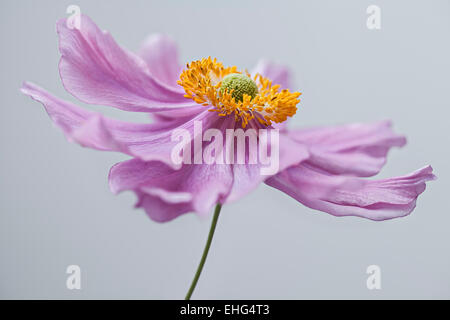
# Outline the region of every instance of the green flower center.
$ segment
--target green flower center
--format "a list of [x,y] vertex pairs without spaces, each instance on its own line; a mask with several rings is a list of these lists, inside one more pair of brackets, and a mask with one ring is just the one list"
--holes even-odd
[[243,102],[243,95],[245,94],[249,95],[253,99],[258,93],[258,88],[256,84],[252,79],[247,76],[243,74],[237,73],[233,73],[225,76],[222,80],[220,91],[226,90],[228,92],[232,91],[231,95],[235,100],[237,102]]

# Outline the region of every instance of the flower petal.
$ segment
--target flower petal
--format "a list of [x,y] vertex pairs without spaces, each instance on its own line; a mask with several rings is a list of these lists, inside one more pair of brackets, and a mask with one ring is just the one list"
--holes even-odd
[[[178,82],[182,68],[179,63],[178,58],[178,51],[175,41],[166,35],[159,34],[155,34],[148,37],[143,44],[139,52],[139,56],[145,61],[151,74],[156,78],[169,86],[178,87],[177,80]],[[166,121],[170,121],[181,117],[192,116],[201,112],[207,107],[198,104],[195,106],[171,110],[155,112],[151,114],[152,119],[158,122]]]
[[[234,179],[233,186],[229,195],[226,200],[226,203],[236,201],[249,193],[255,189],[265,180],[289,167],[300,163],[309,157],[308,149],[304,145],[294,141],[280,131],[279,140],[279,155],[271,155],[271,164],[277,163],[277,171],[270,174],[263,174],[261,170],[266,167],[260,163],[256,164],[233,164],[232,166]],[[270,142],[268,145],[270,151]]]
[[377,180],[364,180],[359,178],[334,175],[306,164],[301,164],[294,167],[289,168],[276,176],[266,180],[267,184],[286,193],[310,208],[329,213],[336,216],[356,216],[374,220],[385,220],[405,216],[411,213],[415,207],[417,198],[426,188],[425,182],[435,179],[430,165],[408,175],[394,178]]
[[59,48],[62,56],[59,65],[60,75],[66,90],[84,102],[92,104],[107,105],[128,111],[149,112],[187,107],[198,106],[195,102],[185,99],[183,89],[169,86],[152,76],[145,62],[138,56],[122,48],[117,44],[109,33],[101,31],[90,18],[82,14],[81,18],[80,29],[68,27],[65,19],[58,20],[57,29],[59,37]]
[[196,104],[196,106],[171,110],[154,112],[149,114],[151,118],[155,122],[165,122],[169,121],[170,122],[174,120],[183,118],[192,117],[201,113],[208,109],[208,107],[202,105]]
[[233,178],[230,165],[221,164],[201,165],[183,165],[180,170],[175,170],[160,162],[146,162],[135,159],[117,163],[111,168],[109,176],[109,184],[112,192],[117,193],[126,190],[133,190],[139,197],[138,207],[144,208],[149,216],[156,221],[167,221],[175,218],[184,213],[195,212],[203,216],[209,214],[213,206],[219,202],[223,202],[230,190],[233,182]]
[[172,220],[183,214],[187,213],[192,211],[192,207],[190,203],[169,203],[165,202],[162,198],[143,192],[139,190],[134,190],[138,198],[138,201],[135,206],[137,208],[143,208],[151,219],[157,222],[167,222]]
[[[251,73],[252,76],[259,74],[271,80],[273,84],[279,84],[281,87],[281,89],[291,89],[292,84],[291,83],[291,76],[290,72],[288,68],[274,63],[268,60],[260,59],[257,64]],[[288,120],[281,123],[273,123],[271,127],[284,131],[287,129]]]
[[293,139],[304,144],[308,145],[311,155],[307,162],[312,165],[319,167],[331,173],[352,175],[368,177],[377,174],[385,163],[387,154],[391,147],[401,147],[405,145],[406,141],[405,137],[398,135],[393,132],[389,121],[383,121],[369,124],[353,124],[341,126],[295,130],[289,132],[289,136]]
[[267,60],[261,59],[251,73],[253,75],[259,74],[271,80],[273,84],[279,84],[282,89],[291,89],[291,76],[288,68],[283,66],[279,65]]
[[216,121],[222,121],[216,115],[206,110],[202,113],[193,118],[185,118],[153,124],[130,123],[104,117],[101,114],[85,110],[71,103],[57,98],[32,83],[23,83],[22,92],[43,104],[47,112],[56,125],[61,128],[68,139],[84,146],[100,150],[122,152],[145,161],[156,160],[162,161],[173,168],[180,168],[180,164],[173,163],[171,155],[173,148],[180,142],[172,140],[171,134],[174,129],[185,129],[193,135],[195,121],[200,121],[204,127],[214,126]]
[[[149,214],[156,208],[151,209],[152,200],[156,195],[159,199],[155,204],[158,208],[162,200],[169,206],[174,203],[189,203],[183,206],[176,206],[183,209],[183,213],[193,211],[202,214],[208,213],[213,205],[219,201],[224,204],[239,199],[254,189],[267,178],[288,167],[299,163],[308,157],[308,153],[306,147],[284,135],[280,135],[279,148],[279,158],[272,156],[270,164],[276,163],[274,173],[261,171],[268,166],[257,164],[237,164],[237,145],[234,150],[234,160],[232,164],[227,164],[224,157],[222,164],[215,163],[206,164],[203,157],[203,164],[184,164],[178,171],[161,164],[132,160],[118,164],[111,169],[110,178],[110,186],[112,191],[116,193],[126,190],[134,190],[140,198],[145,199],[145,208]],[[230,148],[230,142],[224,133],[226,129],[234,128],[236,124],[233,118],[229,118],[228,122],[224,121],[220,126],[215,126],[216,130],[222,131],[224,147],[220,156],[224,156],[226,148]],[[205,151],[209,143],[203,141],[203,151]],[[246,150],[252,146],[246,139]],[[274,146],[268,145],[269,151]],[[174,213],[173,218],[179,215]],[[251,151],[245,151],[247,155]],[[214,176],[214,180],[209,180]]]
[[139,55],[147,64],[150,74],[162,82],[170,86],[178,87],[177,81],[178,81],[182,68],[178,61],[178,51],[175,43],[169,36],[158,34],[150,35],[143,44],[139,53]]

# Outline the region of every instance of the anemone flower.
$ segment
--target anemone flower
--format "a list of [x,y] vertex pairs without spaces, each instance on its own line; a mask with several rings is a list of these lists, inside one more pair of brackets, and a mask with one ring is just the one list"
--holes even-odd
[[[73,27],[66,19],[58,20],[57,27],[61,57],[59,64],[60,77],[66,90],[84,103],[114,107],[125,111],[150,113],[153,118],[152,122],[140,124],[130,123],[108,118],[56,97],[36,85],[25,82],[20,90],[42,104],[53,121],[63,131],[68,140],[97,150],[116,151],[130,155],[131,159],[114,165],[110,170],[109,183],[112,192],[134,191],[138,199],[136,207],[143,208],[150,218],[164,223],[190,211],[204,217],[215,207],[211,228],[199,267],[186,297],[190,298],[205,262],[222,205],[239,199],[254,189],[262,182],[286,193],[308,207],[337,216],[355,216],[378,221],[406,216],[415,208],[417,198],[425,189],[425,182],[435,178],[430,165],[404,176],[378,180],[361,179],[377,174],[384,164],[390,147],[402,147],[406,142],[405,138],[393,132],[389,121],[308,129],[287,130],[285,121],[296,113],[300,93],[290,91],[288,70],[267,61],[260,61],[252,72],[224,66],[215,59],[206,58],[188,63],[184,68],[178,63],[176,46],[170,38],[160,35],[152,36],[144,44],[137,55],[120,47],[107,32],[101,31],[87,16],[81,16],[79,27]],[[267,152],[278,156],[275,171],[264,172],[266,163],[252,161],[251,153],[264,144]],[[234,144],[237,133],[244,134],[244,145],[249,147],[241,155]],[[214,161],[203,160],[208,147],[211,156]],[[268,133],[259,134],[265,130],[271,130],[276,139],[268,138]],[[241,157],[241,161],[224,161]],[[222,141],[230,133],[236,135]]]

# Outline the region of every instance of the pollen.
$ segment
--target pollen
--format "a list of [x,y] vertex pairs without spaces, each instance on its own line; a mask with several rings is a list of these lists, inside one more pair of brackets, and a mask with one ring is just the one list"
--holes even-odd
[[233,98],[238,102],[242,102],[244,94],[248,95],[253,99],[257,95],[258,91],[258,87],[252,79],[246,75],[238,73],[227,74],[222,80],[221,85],[221,91],[230,91]]
[[178,82],[185,90],[185,97],[193,100],[199,104],[210,107],[209,111],[218,112],[219,116],[234,116],[236,121],[241,123],[244,129],[250,121],[255,120],[266,126],[283,122],[296,113],[297,105],[300,101],[301,92],[291,92],[287,89],[280,90],[280,85],[276,84],[261,75],[257,74],[252,77],[247,71],[242,72],[238,71],[236,66],[226,67],[215,59],[207,58],[191,62],[181,74]]

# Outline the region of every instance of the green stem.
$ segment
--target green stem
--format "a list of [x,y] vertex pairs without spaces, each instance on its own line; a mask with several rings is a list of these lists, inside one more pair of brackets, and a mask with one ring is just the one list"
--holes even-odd
[[209,251],[215,230],[218,219],[221,209],[221,204],[217,204],[215,208],[214,214],[209,233],[205,247],[199,264],[197,270],[193,279],[190,287],[186,295],[185,300],[190,300],[191,297],[194,290],[196,286],[204,265]]

